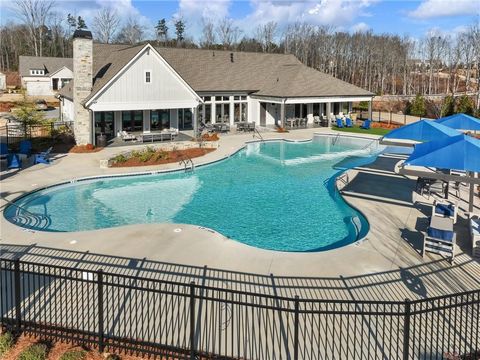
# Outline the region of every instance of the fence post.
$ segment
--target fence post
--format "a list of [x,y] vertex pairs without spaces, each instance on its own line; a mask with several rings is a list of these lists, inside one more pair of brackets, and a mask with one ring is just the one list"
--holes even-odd
[[18,257],[14,262],[14,284],[15,304],[15,308],[16,320],[15,324],[16,328],[16,332],[20,333],[21,331],[21,321],[22,323],[21,314],[21,290],[20,267],[20,260]]
[[298,295],[295,296],[294,311],[294,360],[298,360],[299,339],[299,299]]
[[7,148],[9,144],[9,136],[8,123],[5,124],[6,134],[6,138]]
[[406,113],[404,113],[404,125],[406,125]]
[[103,296],[103,269],[99,269],[97,272],[97,285],[98,297],[97,295],[98,303],[98,332],[99,336],[98,341],[99,352],[103,353],[105,347],[104,340],[104,319]]
[[390,110],[389,126],[391,124],[392,120],[392,113]]
[[403,348],[403,360],[408,360],[409,358],[409,344],[410,326],[411,306],[410,299],[406,298],[405,302],[404,329]]
[[195,309],[195,283],[193,280],[190,284],[190,358],[191,360],[195,360],[196,351],[195,348],[195,315],[194,317]]
[[381,122],[381,110],[379,110],[379,114],[378,121]]

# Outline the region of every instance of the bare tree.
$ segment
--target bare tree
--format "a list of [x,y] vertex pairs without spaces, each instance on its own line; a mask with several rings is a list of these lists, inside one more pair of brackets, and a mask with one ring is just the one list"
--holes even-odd
[[268,23],[258,26],[256,30],[256,38],[262,45],[263,52],[270,52],[271,48],[275,47],[275,42],[274,42],[277,30],[277,23],[273,21],[268,22]]
[[223,18],[219,23],[216,28],[216,32],[218,36],[220,43],[223,45],[224,49],[231,49],[234,44],[236,44],[241,33],[240,27],[235,26],[233,20],[228,18]]
[[104,7],[98,11],[93,20],[93,29],[96,37],[100,42],[104,43],[108,43],[112,42],[115,37],[117,31],[119,26],[120,20],[118,14],[116,10],[109,7]]
[[200,41],[200,45],[204,48],[209,48],[213,45],[215,44],[215,28],[213,23],[212,20],[204,17],[202,19],[202,36]]
[[23,21],[27,28],[29,33],[29,37],[34,50],[34,54],[37,56],[43,56],[43,47],[44,37],[47,30],[47,19],[51,16],[55,3],[53,0],[15,0],[14,5],[14,10],[19,18]]
[[117,36],[117,42],[131,44],[135,44],[143,40],[144,32],[144,27],[140,24],[139,24],[137,20],[131,17],[129,17],[125,24],[120,30]]

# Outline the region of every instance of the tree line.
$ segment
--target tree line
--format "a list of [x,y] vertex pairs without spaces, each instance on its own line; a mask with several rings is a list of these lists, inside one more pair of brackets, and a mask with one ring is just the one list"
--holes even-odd
[[[21,22],[4,24],[0,29],[0,67],[4,70],[18,70],[18,55],[72,57],[72,32],[78,28],[87,28],[93,32],[95,41],[106,43],[140,44],[149,41],[161,46],[167,46],[294,54],[300,61],[309,66],[378,94],[409,95],[451,94],[477,92],[480,87],[480,27],[478,23],[471,24],[467,30],[456,35],[433,32],[419,39],[389,34],[375,34],[370,31],[351,33],[324,26],[320,27],[305,23],[290,24],[281,32],[277,23],[271,22],[258,26],[252,35],[247,35],[229,18],[214,20],[206,18],[202,19],[201,33],[197,42],[187,35],[188,24],[182,17],[168,21],[164,18],[158,20],[151,32],[155,35],[154,39],[147,39],[148,30],[134,16],[122,21],[116,10],[110,7],[100,9],[90,20],[70,15],[64,20],[56,10],[56,3],[51,0],[15,0],[13,6]],[[475,98],[475,107],[480,108],[480,95]]]

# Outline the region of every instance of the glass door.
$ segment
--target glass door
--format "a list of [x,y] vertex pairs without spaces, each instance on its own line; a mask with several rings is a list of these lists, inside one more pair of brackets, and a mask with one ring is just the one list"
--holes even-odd
[[108,140],[112,139],[115,135],[114,130],[114,112],[95,112],[95,137],[99,135],[106,135],[107,139]]
[[[193,129],[193,115],[190,109],[186,108],[188,109],[179,109],[178,112],[178,119],[179,129],[182,130],[188,130]],[[207,115],[210,116],[210,114]]]

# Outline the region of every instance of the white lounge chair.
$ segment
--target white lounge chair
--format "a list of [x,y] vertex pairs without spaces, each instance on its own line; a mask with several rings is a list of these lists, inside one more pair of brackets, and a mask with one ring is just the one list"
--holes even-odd
[[128,133],[124,130],[120,132],[121,137],[123,141],[132,141],[137,139],[135,135]]
[[451,218],[455,224],[457,221],[458,208],[455,204],[446,202],[439,202],[435,199],[432,206],[432,217],[435,216]]
[[480,215],[471,215],[469,221],[469,229],[472,241],[472,256],[480,258]]
[[424,237],[422,251],[422,257],[424,256],[426,251],[450,257],[450,261],[453,263],[455,255],[456,234],[453,229],[453,219],[445,217],[433,216],[431,218],[430,224]]

